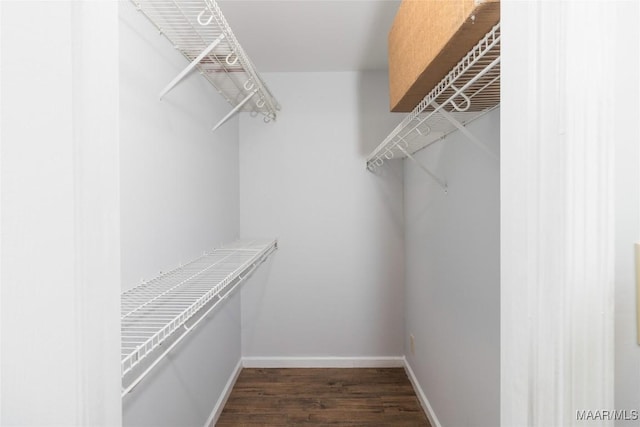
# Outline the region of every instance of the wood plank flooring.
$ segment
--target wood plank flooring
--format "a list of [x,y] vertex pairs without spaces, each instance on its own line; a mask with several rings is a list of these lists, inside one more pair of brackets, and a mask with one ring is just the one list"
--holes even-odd
[[219,419],[216,425],[220,427],[237,426],[322,426],[330,425],[351,426],[401,426],[411,427],[430,426],[404,370],[399,368],[277,369],[253,369],[245,368],[241,372]]

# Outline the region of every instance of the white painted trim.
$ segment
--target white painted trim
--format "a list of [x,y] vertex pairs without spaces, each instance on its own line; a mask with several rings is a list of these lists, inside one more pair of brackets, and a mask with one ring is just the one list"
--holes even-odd
[[432,427],[442,427],[432,407],[420,385],[408,361],[403,357],[405,371],[411,383],[423,409]]
[[99,425],[122,426],[122,417],[120,350],[120,246],[120,209],[119,96],[119,82],[118,3],[106,1],[70,2],[72,36],[70,40],[71,67],[68,77],[71,81],[71,113],[73,165],[73,212],[73,252],[67,255],[74,264],[73,276],[68,279],[74,282],[74,302],[68,301],[63,309],[75,311],[76,368],[79,382],[77,417],[79,425]]
[[375,368],[398,367],[405,367],[404,356],[390,356],[388,357],[244,357],[242,360],[243,366],[249,368]]
[[[623,123],[616,118],[621,107],[613,98],[611,79],[620,65],[616,55],[629,56],[623,49],[615,11],[604,2],[520,2],[513,0],[501,3],[502,36],[501,65],[501,248],[501,356],[501,425],[545,426],[556,425],[579,427],[584,424],[576,416],[576,411],[594,408],[614,409],[614,282],[614,152],[616,132]],[[589,424],[602,427],[614,425],[612,420],[604,419]],[[593,32],[593,23],[598,24],[598,33]]]
[[[3,236],[2,229],[2,214],[3,210],[2,205],[3,194],[2,189],[2,161],[0,161],[0,236]],[[3,67],[2,60],[2,54],[0,54],[0,126],[2,126],[2,91],[2,71]],[[0,278],[3,277],[2,270],[2,259],[3,261],[2,253],[3,241],[0,237]],[[2,377],[2,345],[0,344],[0,379]],[[1,309],[2,305],[2,295],[3,291],[0,283],[0,320],[2,317]],[[2,422],[2,400],[0,397],[0,422]],[[0,155],[2,152],[2,132],[0,132]],[[0,2],[0,24],[2,21],[2,2]],[[2,30],[0,30],[0,46],[2,46]],[[0,328],[0,343],[2,342],[2,332],[3,328]]]
[[238,362],[224,388],[223,389],[221,394],[205,424],[204,427],[210,427],[215,426],[215,424],[219,418],[230,395],[237,380],[243,367],[243,362],[242,357]]

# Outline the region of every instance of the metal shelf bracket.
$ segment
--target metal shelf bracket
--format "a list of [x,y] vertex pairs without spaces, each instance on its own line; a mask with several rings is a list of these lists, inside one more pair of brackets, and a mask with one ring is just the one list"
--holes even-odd
[[241,109],[258,91],[257,88],[252,91],[237,105],[224,117],[212,128],[212,132],[216,130],[227,121]]
[[171,90],[187,75],[201,62],[203,58],[209,54],[224,38],[224,34],[221,34],[198,56],[181,72],[163,89],[159,96],[160,100]]
[[438,112],[441,115],[449,121],[453,125],[472,142],[485,152],[491,156],[494,160],[499,160],[497,155],[490,149],[461,123],[454,117],[443,108],[439,108],[441,107],[433,101],[431,104]]

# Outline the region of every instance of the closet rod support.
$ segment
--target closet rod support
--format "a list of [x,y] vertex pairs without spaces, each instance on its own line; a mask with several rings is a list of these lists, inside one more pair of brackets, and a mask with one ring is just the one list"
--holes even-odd
[[258,91],[258,89],[257,88],[252,91],[236,106],[224,117],[212,128],[212,131],[215,131],[217,129],[228,120],[250,100]]
[[186,75],[190,73],[196,65],[217,46],[224,38],[224,34],[222,34],[218,37],[180,73],[163,89],[159,96],[160,100],[182,80]]
[[405,150],[404,148],[399,145],[395,146],[401,151],[411,160],[422,170],[440,186],[445,193],[447,193],[447,187],[446,182],[438,177],[429,170],[412,155]]
[[442,108],[434,101],[430,103],[436,110],[440,114],[459,130],[463,134],[472,142],[496,160],[499,160],[497,155],[490,149],[471,132],[467,128],[448,112],[443,108]]

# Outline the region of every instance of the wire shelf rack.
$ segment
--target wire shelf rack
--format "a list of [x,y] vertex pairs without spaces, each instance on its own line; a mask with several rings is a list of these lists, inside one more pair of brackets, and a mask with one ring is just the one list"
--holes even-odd
[[148,368],[135,379],[127,382],[123,395],[129,392],[177,342],[176,335],[181,339],[213,308],[262,263],[277,247],[277,240],[256,240],[246,241],[240,240],[230,245],[209,252],[182,266],[139,285],[121,294],[121,364],[123,383],[128,374],[137,368],[139,364]]
[[[195,67],[234,108],[228,116],[239,111],[246,111],[255,115],[262,114],[266,122],[276,119],[280,106],[264,82],[258,74],[253,64],[237,40],[215,0],[131,0],[138,10],[142,12],[172,44],[178,50],[183,54],[191,64],[162,91],[161,98]],[[214,129],[229,118],[225,117]]]
[[456,130],[496,108],[500,102],[500,25],[498,22],[474,47],[423,99],[367,158],[367,168],[372,171],[383,165],[386,160],[407,157],[416,152],[431,145]]

